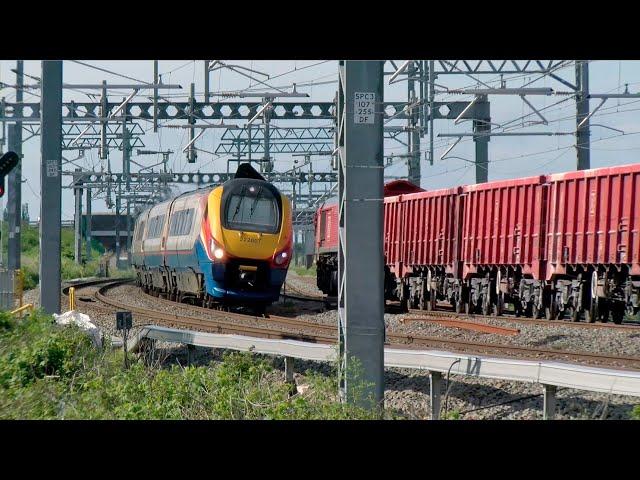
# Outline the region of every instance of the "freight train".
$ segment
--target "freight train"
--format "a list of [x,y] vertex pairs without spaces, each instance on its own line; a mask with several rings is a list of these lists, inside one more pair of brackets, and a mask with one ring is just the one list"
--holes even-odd
[[[625,313],[632,315],[640,311],[640,164],[628,165],[530,177],[412,193],[405,183],[385,192],[384,217],[385,299],[399,300],[403,308],[433,309],[439,301],[446,301],[458,312],[502,315],[506,304],[511,304],[516,314],[535,318],[607,321],[610,315],[615,323],[621,323]],[[324,205],[315,214],[317,285],[326,294],[337,295],[338,214],[336,205]]]
[[219,186],[199,189],[155,205],[140,214],[136,220],[132,245],[132,261],[137,283],[146,292],[177,301],[187,301],[207,307],[235,304],[246,306],[263,313],[265,307],[279,298],[281,287],[285,280],[292,253],[292,218],[290,200],[272,184],[268,182],[248,164],[241,164],[233,179]]

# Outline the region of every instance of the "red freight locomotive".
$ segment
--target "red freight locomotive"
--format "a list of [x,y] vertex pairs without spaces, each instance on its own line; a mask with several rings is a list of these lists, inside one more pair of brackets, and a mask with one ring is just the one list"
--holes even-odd
[[[624,313],[635,314],[640,310],[640,164],[628,165],[486,183],[433,191],[424,191],[406,182],[394,182],[385,186],[384,219],[385,298],[400,301],[404,307],[433,309],[438,301],[448,301],[457,312],[501,314],[506,303],[513,304],[516,315],[535,317],[579,319],[583,315],[586,321],[607,320],[610,313],[615,323],[621,323]],[[321,207],[316,214],[316,255],[318,288],[332,296],[337,293],[337,245],[338,217],[336,204]]]

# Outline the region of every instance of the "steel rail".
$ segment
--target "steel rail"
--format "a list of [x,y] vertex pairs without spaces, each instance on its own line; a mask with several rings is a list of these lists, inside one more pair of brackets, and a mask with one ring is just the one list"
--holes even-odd
[[472,314],[456,313],[452,311],[444,310],[430,310],[409,309],[408,313],[418,315],[425,317],[452,317],[458,319],[481,320],[498,320],[508,322],[546,326],[562,326],[580,328],[595,328],[636,330],[640,331],[640,325],[625,324],[597,323],[575,322],[559,320],[534,319],[526,317],[506,316],[503,315],[499,316]]
[[[127,304],[106,296],[104,292],[124,282],[115,281],[102,287],[95,294],[96,299],[119,309],[127,309],[145,318],[177,325],[197,328],[211,333],[244,334],[265,338],[298,339],[315,343],[335,344],[337,340],[337,326],[320,324],[304,320],[277,316],[270,316],[265,319],[251,315],[232,312],[222,312],[198,306],[183,304],[179,305],[199,312],[206,312],[210,315],[223,317],[219,319],[205,319],[185,315],[169,314]],[[443,348],[468,354],[482,354],[501,355],[507,358],[514,357],[532,360],[547,359],[559,359],[579,364],[602,365],[633,370],[640,370],[640,357],[612,355],[589,352],[564,351],[491,343],[477,342],[393,332],[387,332],[385,345],[412,350],[423,350],[427,348]],[[259,327],[234,323],[224,319],[224,317],[248,320],[264,320],[269,325]],[[175,306],[175,302],[160,298],[152,297],[157,301]],[[282,330],[283,326],[290,329],[301,329],[305,332],[286,332]]]

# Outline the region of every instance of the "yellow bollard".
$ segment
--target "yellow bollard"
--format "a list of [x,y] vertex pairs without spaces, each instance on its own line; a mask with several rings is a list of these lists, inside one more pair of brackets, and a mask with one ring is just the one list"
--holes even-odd
[[74,287],[70,287],[69,290],[69,309],[72,310],[72,311],[76,309],[75,294],[75,289]]

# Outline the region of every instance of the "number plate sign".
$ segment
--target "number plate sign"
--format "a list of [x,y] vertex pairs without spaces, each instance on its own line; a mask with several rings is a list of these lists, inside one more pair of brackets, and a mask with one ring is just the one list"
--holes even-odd
[[374,124],[375,120],[374,114],[375,110],[375,92],[354,92],[354,124]]

